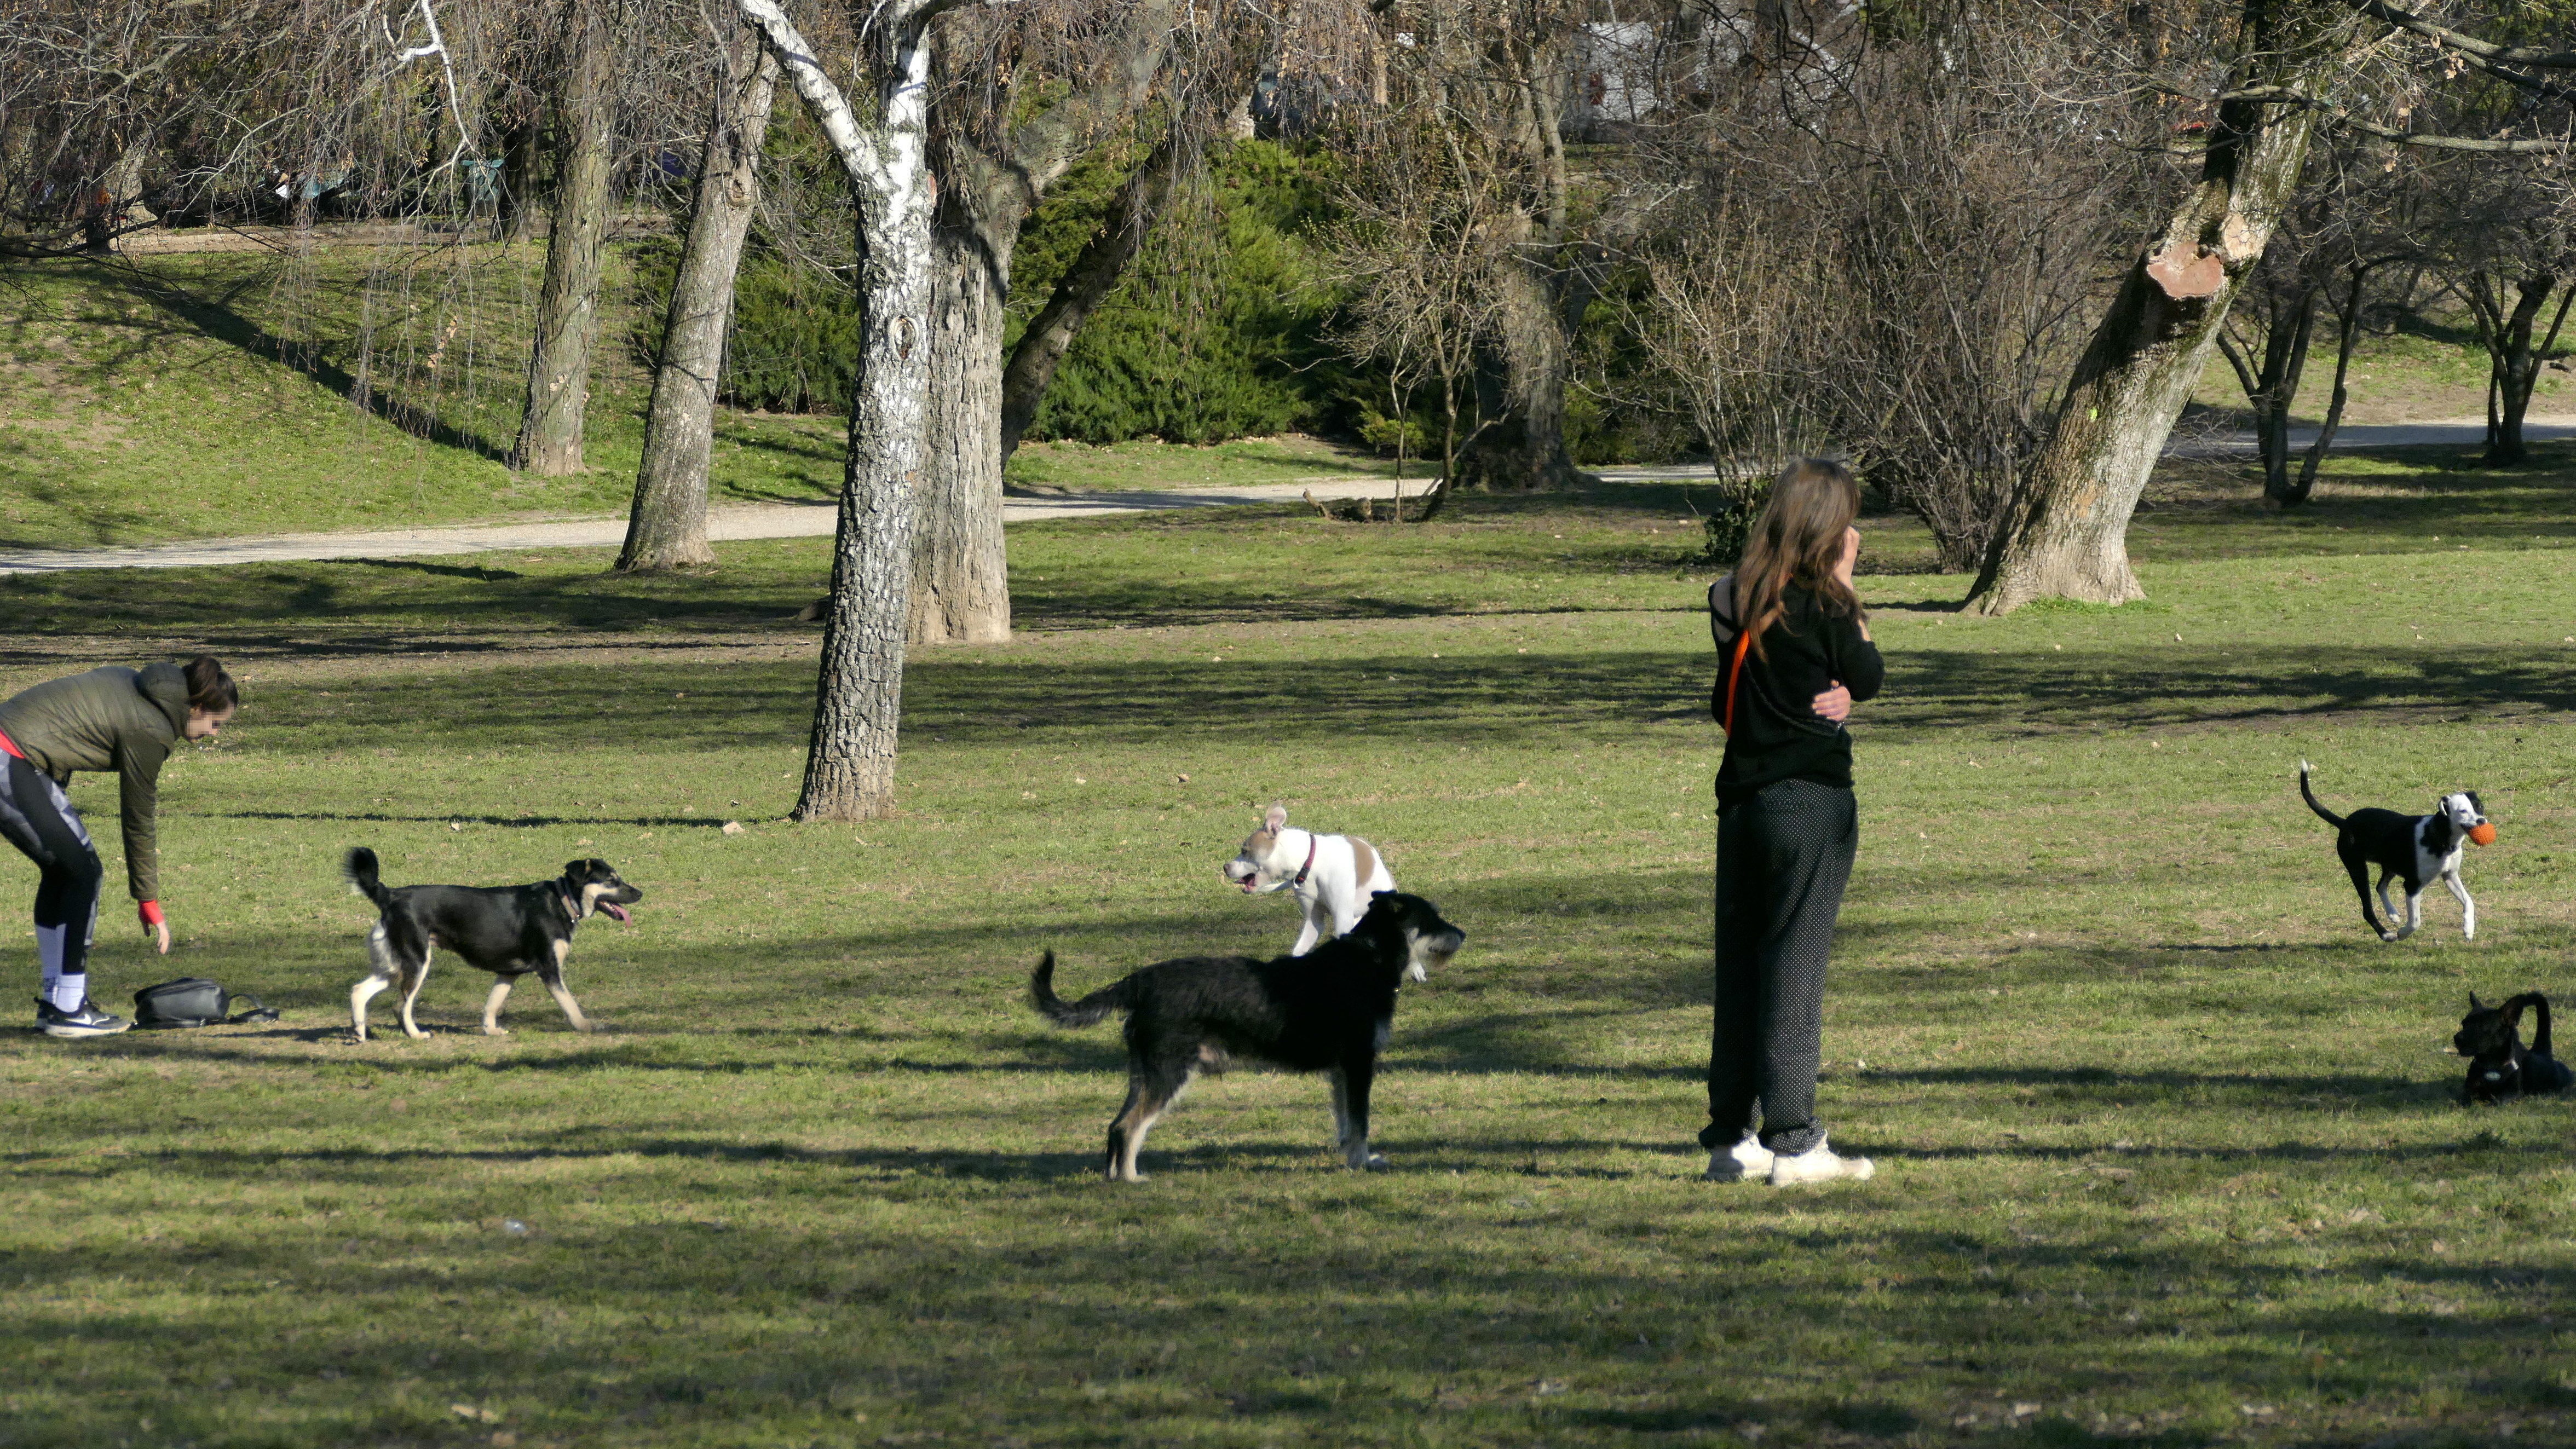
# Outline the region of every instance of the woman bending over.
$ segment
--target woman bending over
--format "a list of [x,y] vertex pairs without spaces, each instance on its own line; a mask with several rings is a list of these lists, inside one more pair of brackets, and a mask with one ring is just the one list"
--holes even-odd
[[86,961],[93,940],[103,869],[87,831],[63,790],[76,770],[119,774],[123,843],[130,890],[144,929],[166,954],[172,937],[158,901],[156,823],[158,774],[175,742],[210,738],[238,709],[239,688],[215,658],[201,654],[187,664],[157,663],[137,669],[109,666],[33,686],[0,704],[0,835],[35,863],[41,873],[33,911],[43,988],[37,999],[37,1025],[49,1036],[73,1038],[109,1035],[127,1029],[126,1020],[100,1010],[89,1000]]

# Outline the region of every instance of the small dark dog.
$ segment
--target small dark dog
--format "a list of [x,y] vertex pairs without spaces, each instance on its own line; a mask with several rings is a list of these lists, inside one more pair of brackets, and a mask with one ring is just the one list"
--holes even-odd
[[[2469,1009],[2452,1041],[2455,1051],[2470,1059],[2465,1085],[2465,1100],[2470,1105],[2508,1101],[2521,1096],[2555,1094],[2576,1084],[2576,1073],[2552,1056],[2550,1009],[2546,996],[2536,992],[2517,993],[2496,1006],[2483,1005],[2472,991]],[[2534,1043],[2527,1049],[2519,1041],[2519,1019],[2524,1007],[2536,1008],[2537,1022]]]
[[[2488,845],[2497,836],[2475,791],[2456,792],[2440,797],[2435,813],[2415,817],[2380,808],[2365,808],[2340,817],[2324,808],[2309,788],[2310,764],[2300,761],[2300,791],[2310,809],[2337,830],[2336,849],[2358,893],[2366,922],[2383,941],[2393,942],[2414,934],[2421,926],[2421,896],[2426,884],[2438,877],[2463,907],[2463,939],[2474,939],[2477,909],[2459,874],[2465,843]],[[2379,903],[2394,925],[2398,912],[2386,893],[2391,877],[2402,879],[2407,900],[2403,928],[2385,928],[2373,910],[2369,868],[2377,865]]]
[[433,947],[446,947],[471,965],[498,977],[485,1002],[482,1031],[490,1035],[507,1034],[496,1018],[518,977],[537,973],[576,1030],[594,1031],[564,984],[562,974],[576,924],[596,911],[624,923],[629,917],[623,906],[639,901],[643,892],[624,881],[604,859],[573,860],[558,879],[518,886],[485,888],[446,885],[382,886],[376,853],[364,846],[349,851],[343,870],[353,890],[376,904],[382,915],[367,939],[373,970],[352,988],[350,1002],[356,1039],[366,1041],[370,998],[400,982],[402,1029],[415,1039],[427,1036],[414,1022],[414,1004],[425,982]]
[[1031,976],[1030,995],[1036,1010],[1061,1027],[1085,1027],[1123,1010],[1129,1059],[1130,1093],[1108,1130],[1106,1169],[1110,1181],[1142,1181],[1135,1161],[1151,1126],[1198,1073],[1222,1070],[1235,1054],[1306,1072],[1323,1071],[1331,1076],[1338,1145],[1349,1168],[1365,1170],[1385,1165],[1369,1147],[1369,1096],[1378,1056],[1387,1042],[1400,981],[1409,969],[1445,965],[1463,945],[1464,934],[1420,897],[1384,891],[1374,895],[1355,927],[1306,954],[1265,961],[1242,957],[1184,958],[1151,965],[1069,1004],[1052,987],[1055,958],[1050,950]]

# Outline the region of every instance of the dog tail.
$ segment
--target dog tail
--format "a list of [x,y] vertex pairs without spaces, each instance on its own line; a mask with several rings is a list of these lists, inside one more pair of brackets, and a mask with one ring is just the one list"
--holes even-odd
[[2553,1055],[2550,1005],[2545,993],[2527,992],[2514,995],[2501,1005],[2508,1022],[2518,1030],[2521,1012],[2527,1007],[2536,1009],[2536,1029],[2532,1050],[2545,1055]]
[[365,897],[382,909],[390,906],[393,894],[380,882],[378,856],[368,847],[356,847],[349,851],[343,862],[343,874],[354,893]]
[[1053,989],[1055,959],[1050,949],[1035,969],[1030,980],[1030,1000],[1035,1009],[1059,1027],[1080,1028],[1096,1024],[1113,1012],[1131,1006],[1131,976],[1071,1003],[1063,1001]]
[[2345,819],[2330,812],[2315,797],[2310,787],[2309,778],[2311,770],[2310,764],[2303,759],[2300,763],[2300,787],[2303,798],[2310,809],[2328,824],[2339,829],[2345,824]]

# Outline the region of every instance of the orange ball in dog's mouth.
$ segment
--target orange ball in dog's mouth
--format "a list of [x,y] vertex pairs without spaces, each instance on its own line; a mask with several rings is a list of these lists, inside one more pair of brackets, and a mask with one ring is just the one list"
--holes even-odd
[[2497,837],[2497,829],[2490,823],[2482,823],[2471,828],[2468,834],[2470,841],[2480,846],[2492,845]]

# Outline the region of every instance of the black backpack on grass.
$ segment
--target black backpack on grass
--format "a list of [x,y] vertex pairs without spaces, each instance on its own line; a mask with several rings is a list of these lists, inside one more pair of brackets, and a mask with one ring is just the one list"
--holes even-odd
[[[146,1029],[183,1028],[277,1020],[279,1014],[252,995],[228,993],[212,979],[191,977],[164,982],[134,992],[136,1027]],[[251,1008],[231,1015],[234,1003],[248,1001]]]

